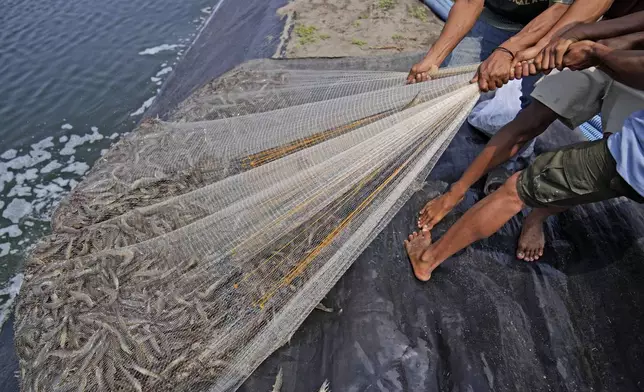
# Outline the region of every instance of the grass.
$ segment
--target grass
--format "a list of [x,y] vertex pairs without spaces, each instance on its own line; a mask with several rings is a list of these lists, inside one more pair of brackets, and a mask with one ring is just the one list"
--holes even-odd
[[361,47],[367,44],[367,42],[362,40],[357,39],[353,38],[355,39],[352,39],[351,43],[354,45]]
[[330,35],[328,34],[321,33],[323,34],[319,34],[319,38],[323,40],[326,40],[330,38]]
[[391,9],[395,7],[396,3],[396,1],[394,0],[379,0],[378,3],[378,8],[379,8],[386,11]]
[[428,21],[428,16],[426,7],[422,6],[412,6],[408,11],[409,15],[424,22]]
[[352,25],[357,28],[361,26],[361,22],[358,20],[357,20],[353,22]]
[[391,38],[395,41],[400,41],[405,40],[405,37],[400,34],[393,34]]
[[320,37],[318,36],[317,31],[317,27],[311,25],[307,26],[307,25],[298,24],[294,29],[295,34],[299,39],[299,44],[303,46],[317,42]]

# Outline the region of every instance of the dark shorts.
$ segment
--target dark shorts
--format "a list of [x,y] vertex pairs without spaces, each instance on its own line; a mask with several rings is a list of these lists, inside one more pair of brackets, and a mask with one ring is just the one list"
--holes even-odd
[[520,174],[517,184],[517,188],[519,196],[525,204],[533,208],[556,207],[569,207],[582,204],[597,202],[613,198],[624,196],[640,203],[644,202],[644,198],[637,193],[617,172],[616,163],[608,149],[606,139],[597,141],[578,144],[559,150],[539,155],[534,162]]

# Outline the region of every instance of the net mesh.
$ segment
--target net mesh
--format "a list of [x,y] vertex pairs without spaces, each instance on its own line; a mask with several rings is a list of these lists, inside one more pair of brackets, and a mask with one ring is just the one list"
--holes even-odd
[[285,342],[363,250],[420,185],[479,97],[476,85],[468,84],[476,65],[440,70],[430,82],[404,86],[405,74],[395,72],[267,69],[255,70],[242,66],[203,87],[179,106],[168,121],[146,121],[131,135],[112,148],[57,210],[53,220],[53,234],[42,240],[30,260],[16,311],[16,347],[20,359],[22,387],[24,391],[129,391],[230,391],[236,389],[266,357]]

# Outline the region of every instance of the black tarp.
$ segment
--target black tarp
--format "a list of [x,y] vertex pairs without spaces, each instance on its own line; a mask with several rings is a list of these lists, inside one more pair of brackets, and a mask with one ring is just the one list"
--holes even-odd
[[[332,312],[315,310],[287,344],[266,360],[239,390],[246,392],[270,391],[280,367],[283,372],[282,392],[317,391],[326,379],[332,391],[634,391],[644,389],[644,344],[641,332],[644,298],[644,209],[630,201],[618,200],[575,208],[547,221],[545,256],[539,263],[518,262],[514,257],[521,216],[510,221],[499,233],[460,252],[437,269],[429,283],[415,281],[401,243],[413,228],[417,212],[426,200],[457,178],[485,144],[485,138],[465,124],[432,172],[425,187],[412,198],[339,281],[323,302]],[[165,86],[150,114],[163,116],[199,86],[245,60],[264,57],[273,53],[276,43],[267,43],[265,33],[279,31],[280,22],[273,12],[283,1],[225,0]],[[406,71],[418,54],[371,58],[321,59],[279,61],[279,67],[314,69],[388,69]],[[13,373],[17,368],[9,341],[11,334],[9,323],[0,337],[0,381],[4,392],[18,389]],[[581,140],[581,135],[556,125],[537,141],[537,152]],[[482,195],[480,183],[470,190],[464,202],[432,232],[436,238]]]

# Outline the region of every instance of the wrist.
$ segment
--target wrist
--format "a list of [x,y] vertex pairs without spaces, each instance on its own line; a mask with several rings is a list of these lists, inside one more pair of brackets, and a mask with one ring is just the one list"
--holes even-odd
[[605,57],[611,53],[612,49],[604,45],[594,42],[591,45],[591,56],[594,63],[600,64],[604,61]]
[[431,49],[429,53],[425,56],[421,62],[422,65],[430,66],[433,65],[440,66],[440,64],[444,61],[444,57],[442,58],[434,53]]

